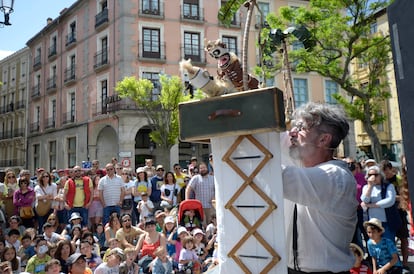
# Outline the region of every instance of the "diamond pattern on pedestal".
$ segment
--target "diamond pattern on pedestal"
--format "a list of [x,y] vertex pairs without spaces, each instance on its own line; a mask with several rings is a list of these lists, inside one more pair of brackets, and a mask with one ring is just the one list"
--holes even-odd
[[[224,155],[222,160],[228,164],[244,181],[240,188],[238,189],[230,199],[225,206],[226,209],[230,210],[233,214],[242,224],[247,230],[247,232],[235,245],[230,251],[228,255],[230,257],[236,262],[245,273],[253,273],[243,262],[242,258],[247,257],[260,259],[263,256],[251,255],[245,255],[241,256],[236,254],[246,240],[254,236],[256,239],[270,255],[271,259],[269,263],[263,267],[260,273],[268,273],[281,259],[277,252],[265,240],[259,233],[258,229],[277,207],[277,206],[260,188],[253,180],[273,156],[271,152],[264,147],[258,140],[251,135],[244,135],[238,137],[232,145]],[[248,187],[252,188],[268,206],[258,220],[252,225],[244,218],[235,205],[237,199]],[[246,160],[259,157],[256,156],[235,157],[235,159],[231,157],[236,150],[245,139],[257,148],[263,154],[259,158],[263,158],[250,175],[245,174],[237,165],[233,160]]]

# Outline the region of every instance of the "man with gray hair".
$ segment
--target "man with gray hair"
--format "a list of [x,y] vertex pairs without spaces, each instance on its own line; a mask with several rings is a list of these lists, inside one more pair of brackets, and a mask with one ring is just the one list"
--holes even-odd
[[295,111],[291,129],[289,133],[290,143],[281,148],[288,147],[290,157],[301,162],[301,166],[282,166],[283,189],[286,202],[285,212],[287,231],[287,244],[291,250],[288,255],[288,268],[289,274],[305,273],[348,273],[354,262],[353,256],[348,249],[353,237],[357,221],[356,209],[358,204],[356,198],[356,183],[354,177],[348,168],[346,162],[334,158],[335,151],[341,142],[348,134],[349,126],[345,113],[336,106],[316,103],[307,103]]

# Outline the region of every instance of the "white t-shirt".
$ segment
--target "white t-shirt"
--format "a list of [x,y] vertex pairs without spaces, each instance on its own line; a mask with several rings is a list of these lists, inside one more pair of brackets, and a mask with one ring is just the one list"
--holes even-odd
[[140,220],[140,221],[144,220],[145,217],[149,217],[150,214],[152,214],[152,211],[149,210],[149,208],[154,209],[154,206],[151,200],[148,199],[147,201],[147,205],[146,207],[143,200],[142,200],[138,203],[137,207],[138,209],[141,205]]
[[175,206],[177,203],[177,198],[174,194],[174,192],[175,188],[178,194],[179,190],[179,186],[175,184],[163,184],[160,189],[161,193],[164,193],[164,196],[171,200],[173,200],[173,204],[171,205]]
[[[124,188],[125,190],[134,188],[135,186],[135,182],[131,180],[127,183],[124,183]],[[124,196],[124,199],[130,199],[132,198],[132,194],[128,194]]]
[[99,179],[98,190],[103,191],[103,196],[106,208],[108,206],[113,206],[117,205],[120,201],[121,195],[121,190],[124,186],[125,184],[120,177],[115,175],[111,178],[107,175]]

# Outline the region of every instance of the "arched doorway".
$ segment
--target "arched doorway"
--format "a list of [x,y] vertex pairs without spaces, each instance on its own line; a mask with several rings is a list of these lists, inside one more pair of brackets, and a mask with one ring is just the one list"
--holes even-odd
[[155,146],[151,141],[149,135],[151,133],[151,129],[147,126],[143,126],[137,133],[135,137],[135,164],[136,168],[145,165],[145,159],[153,159],[153,162],[155,162],[155,156],[153,153],[154,148],[155,150]]
[[97,155],[97,159],[99,159],[103,165],[104,166],[111,161],[112,157],[114,157],[118,158],[118,138],[117,134],[113,128],[109,126],[105,126],[100,132],[97,138],[97,152],[96,150]]

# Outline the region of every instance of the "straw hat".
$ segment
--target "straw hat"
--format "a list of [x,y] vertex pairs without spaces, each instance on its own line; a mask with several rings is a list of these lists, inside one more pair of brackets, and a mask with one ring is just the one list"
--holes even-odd
[[382,225],[382,223],[379,219],[375,218],[372,218],[368,221],[364,222],[364,224],[363,224],[365,229],[366,229],[368,225],[372,225],[380,229],[382,233],[385,231],[385,230]]

